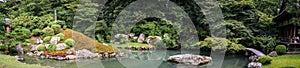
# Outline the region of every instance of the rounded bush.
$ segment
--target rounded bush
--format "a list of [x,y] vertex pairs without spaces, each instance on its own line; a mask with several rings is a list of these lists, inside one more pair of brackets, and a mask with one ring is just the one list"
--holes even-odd
[[56,34],[61,32],[61,25],[56,24],[52,24],[54,25],[51,25],[51,27],[54,31],[55,35]]
[[48,47],[48,51],[56,51],[56,44],[50,44]]
[[24,46],[28,46],[29,43],[25,42],[21,44]]
[[45,51],[46,49],[45,45],[39,45],[37,49],[39,51]]
[[48,27],[44,28],[42,31],[45,35],[46,36],[53,36],[54,34],[54,30],[52,28]]
[[281,54],[279,55],[285,54],[287,49],[285,45],[279,45],[275,47],[275,51],[279,54]]
[[272,57],[268,56],[262,56],[258,58],[258,62],[259,62],[263,64],[270,64],[272,60]]
[[44,38],[43,41],[45,42],[49,42],[51,40],[51,36],[48,36]]
[[30,38],[31,32],[30,30],[26,28],[22,28],[21,31],[25,38]]
[[75,41],[72,39],[67,39],[66,41],[65,39],[65,44],[69,46],[71,46],[75,45]]
[[38,29],[35,29],[32,31],[33,35],[34,36],[38,36],[43,35],[43,34],[42,30]]
[[57,34],[56,36],[60,37],[60,40],[64,40],[65,39],[65,35],[62,33]]

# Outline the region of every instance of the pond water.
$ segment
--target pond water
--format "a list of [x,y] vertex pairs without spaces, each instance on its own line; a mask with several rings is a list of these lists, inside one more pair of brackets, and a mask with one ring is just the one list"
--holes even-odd
[[[187,54],[187,53],[191,54],[195,54],[209,56],[211,52],[202,52],[195,50],[186,50],[182,51],[178,50],[157,50],[145,51],[127,50],[121,50],[127,54],[124,57],[118,58],[101,59],[97,58],[91,59],[83,59],[69,60],[63,61],[44,59],[40,59],[23,55],[25,59],[24,63],[31,64],[39,64],[45,66],[49,66],[57,68],[206,68],[209,66],[213,65],[215,62],[210,63],[205,65],[197,66],[187,65],[174,63],[168,62],[166,61],[168,57],[172,55],[183,54]],[[247,62],[248,64],[248,59],[246,56],[242,55],[226,55],[224,58],[223,65],[222,63],[222,68],[246,68]]]

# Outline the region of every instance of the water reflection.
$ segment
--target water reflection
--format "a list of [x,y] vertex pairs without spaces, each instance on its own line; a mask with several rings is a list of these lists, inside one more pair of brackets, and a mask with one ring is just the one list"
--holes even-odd
[[[30,64],[39,64],[45,66],[49,66],[57,68],[208,68],[206,67],[214,64],[214,62],[211,63],[203,66],[194,66],[181,64],[166,62],[166,60],[169,56],[173,55],[189,53],[192,54],[196,54],[209,56],[210,52],[202,52],[194,50],[186,50],[182,51],[176,50],[157,50],[145,51],[127,50],[122,51],[127,53],[126,54],[124,57],[119,58],[99,59],[98,58],[92,59],[81,59],[66,61],[61,61],[45,59],[39,59],[31,57],[25,56],[24,57],[26,60],[23,62]],[[223,62],[222,68],[245,68],[247,64],[247,58],[246,56],[238,55],[227,55],[229,56],[225,56],[225,58]]]

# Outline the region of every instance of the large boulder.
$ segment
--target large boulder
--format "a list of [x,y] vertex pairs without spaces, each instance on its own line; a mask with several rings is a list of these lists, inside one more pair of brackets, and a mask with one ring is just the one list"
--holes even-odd
[[148,36],[146,39],[146,41],[147,43],[152,45],[162,41],[162,38],[158,36]]
[[120,44],[125,43],[130,41],[129,38],[129,36],[125,34],[116,34],[114,37],[113,41],[111,42],[115,44]]
[[98,53],[94,53],[86,49],[84,49],[76,51],[76,54],[77,58],[91,58],[99,56],[98,55]]
[[262,68],[262,63],[256,62],[251,62],[248,64],[248,68]]
[[143,43],[143,42],[145,39],[145,34],[141,33],[138,38],[137,42],[139,43]]
[[277,52],[275,51],[273,51],[268,54],[268,55],[272,57],[274,57],[278,56]]
[[50,43],[51,44],[56,44],[60,41],[60,37],[57,37],[55,36],[51,38]]
[[203,56],[190,54],[180,54],[182,55],[178,55],[170,56],[168,59],[168,61],[174,62],[187,64],[196,65],[200,65],[210,63],[212,60],[212,58],[207,56]]
[[66,49],[67,45],[64,43],[60,43],[56,45],[56,50],[62,50]]

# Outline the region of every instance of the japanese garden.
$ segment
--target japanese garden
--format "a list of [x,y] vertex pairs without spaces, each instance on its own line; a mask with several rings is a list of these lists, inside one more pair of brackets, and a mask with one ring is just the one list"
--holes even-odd
[[0,0],[0,68],[300,68],[300,0]]

